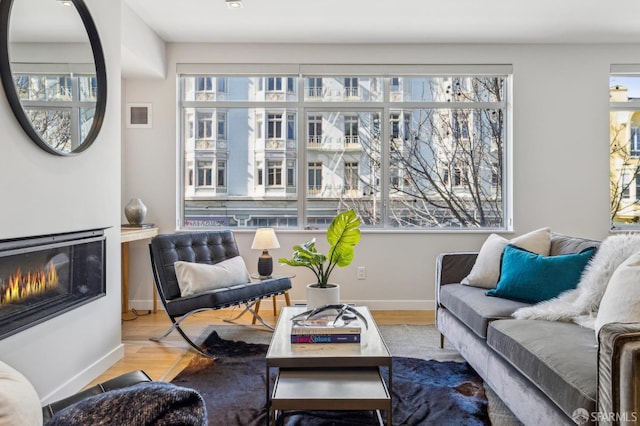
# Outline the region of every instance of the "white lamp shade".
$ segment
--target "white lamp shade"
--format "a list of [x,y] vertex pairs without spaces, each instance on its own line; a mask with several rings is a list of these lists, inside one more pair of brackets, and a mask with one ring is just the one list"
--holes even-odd
[[251,248],[254,249],[266,250],[279,248],[280,246],[274,230],[273,228],[257,228]]

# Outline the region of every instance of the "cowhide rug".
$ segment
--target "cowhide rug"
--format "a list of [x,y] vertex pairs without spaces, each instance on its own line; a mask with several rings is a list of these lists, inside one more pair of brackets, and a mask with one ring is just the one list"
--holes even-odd
[[[487,409],[487,401],[481,379],[466,363],[449,361],[443,362],[402,357],[393,357],[392,413],[394,425],[490,425]],[[198,355],[171,383],[197,390],[203,397],[207,406],[209,425],[231,426],[235,425],[242,426],[265,425],[267,420],[266,398],[265,357],[267,345],[222,340],[215,331],[202,343],[204,347],[219,358],[215,360]],[[373,413],[354,411],[288,411],[284,421],[285,425],[309,426],[332,425],[341,426],[370,425],[373,421]],[[273,371],[270,381],[276,377]],[[383,370],[383,377],[387,377],[387,372]]]

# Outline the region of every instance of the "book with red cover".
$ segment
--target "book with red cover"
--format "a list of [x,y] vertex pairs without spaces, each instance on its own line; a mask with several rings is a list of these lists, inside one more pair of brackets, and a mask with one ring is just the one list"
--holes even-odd
[[295,335],[291,334],[291,344],[308,344],[331,343],[360,343],[361,334],[327,334],[323,335],[319,334],[307,335]]

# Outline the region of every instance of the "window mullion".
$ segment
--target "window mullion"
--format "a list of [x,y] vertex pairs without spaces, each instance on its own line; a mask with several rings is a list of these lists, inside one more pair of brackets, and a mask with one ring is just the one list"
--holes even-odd
[[298,103],[296,107],[298,118],[297,163],[298,176],[297,177],[297,200],[298,212],[297,216],[298,224],[298,228],[305,228],[307,224],[307,197],[308,193],[307,160],[307,148],[308,134],[306,112],[304,100],[305,95],[304,90],[304,78],[300,75],[298,82]]

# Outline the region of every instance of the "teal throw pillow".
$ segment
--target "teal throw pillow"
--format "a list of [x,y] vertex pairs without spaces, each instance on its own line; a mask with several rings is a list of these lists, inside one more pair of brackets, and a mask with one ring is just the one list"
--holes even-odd
[[508,244],[503,251],[502,257],[500,278],[495,289],[487,291],[487,295],[531,303],[536,303],[556,297],[563,292],[576,288],[584,269],[596,250],[595,247],[587,249],[577,254],[550,256],[542,256]]

